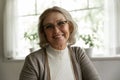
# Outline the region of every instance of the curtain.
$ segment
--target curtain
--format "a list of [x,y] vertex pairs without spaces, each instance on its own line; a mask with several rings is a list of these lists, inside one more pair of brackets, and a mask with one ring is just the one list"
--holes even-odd
[[12,59],[16,53],[16,48],[17,46],[16,41],[17,37],[16,39],[17,35],[17,32],[16,34],[17,30],[16,27],[17,29],[16,25],[17,27],[17,12],[15,8],[16,8],[15,5],[17,5],[16,2],[18,0],[6,0],[6,4],[4,12],[4,28],[3,26],[4,32],[3,30],[4,34],[3,32],[4,40],[4,52],[5,58]]
[[105,34],[105,38],[104,36],[106,50],[108,54],[114,56],[112,55],[120,54],[120,30],[119,32],[120,28],[120,14],[119,16],[120,12],[120,7],[119,3],[120,5],[120,0],[105,0],[105,9],[106,13],[105,14],[106,17],[105,20],[106,18],[105,23],[104,30]]

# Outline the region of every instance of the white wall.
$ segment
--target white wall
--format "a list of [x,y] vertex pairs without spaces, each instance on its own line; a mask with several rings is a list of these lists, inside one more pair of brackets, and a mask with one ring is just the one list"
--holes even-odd
[[[3,37],[3,14],[4,8],[5,2],[4,4],[5,0],[0,0],[0,80],[18,80],[19,74],[23,65],[24,61],[3,61],[3,40],[4,42]],[[120,80],[120,69],[119,71],[120,65],[120,59],[116,60],[102,60],[92,61],[94,62],[97,69],[100,74],[100,75],[102,79],[103,80]],[[2,77],[4,78],[1,78]]]
[[120,69],[119,71],[120,65],[120,59],[118,60],[105,60],[99,61],[95,61],[95,65],[100,74],[100,75],[102,79],[103,80],[120,80]]

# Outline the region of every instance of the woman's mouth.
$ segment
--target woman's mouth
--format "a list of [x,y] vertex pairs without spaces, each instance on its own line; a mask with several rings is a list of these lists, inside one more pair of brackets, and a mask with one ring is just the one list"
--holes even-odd
[[54,35],[53,38],[55,39],[59,39],[63,38],[63,34],[56,34],[58,35]]

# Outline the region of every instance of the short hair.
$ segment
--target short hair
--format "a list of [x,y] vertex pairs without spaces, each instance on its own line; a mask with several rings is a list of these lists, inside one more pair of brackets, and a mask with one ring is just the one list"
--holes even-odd
[[69,21],[69,24],[72,28],[73,29],[71,33],[70,34],[68,41],[68,44],[73,45],[76,41],[76,36],[77,32],[76,34],[78,26],[77,25],[68,11],[60,7],[56,6],[54,6],[54,7],[46,9],[40,16],[39,18],[38,29],[38,33],[40,42],[39,43],[40,47],[42,47],[42,48],[49,44],[46,39],[43,27],[43,22],[46,17],[49,13],[55,12],[59,12],[59,13],[63,14],[63,16],[67,19],[65,20]]

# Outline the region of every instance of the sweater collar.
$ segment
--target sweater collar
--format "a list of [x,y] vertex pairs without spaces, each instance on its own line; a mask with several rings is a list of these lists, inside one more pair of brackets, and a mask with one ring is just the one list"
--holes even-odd
[[48,52],[50,53],[61,54],[66,53],[66,52],[68,49],[67,45],[66,48],[62,50],[58,50],[49,45],[47,49]]

